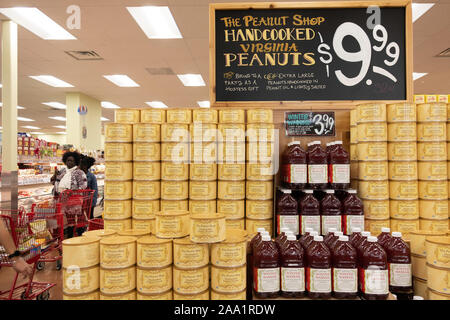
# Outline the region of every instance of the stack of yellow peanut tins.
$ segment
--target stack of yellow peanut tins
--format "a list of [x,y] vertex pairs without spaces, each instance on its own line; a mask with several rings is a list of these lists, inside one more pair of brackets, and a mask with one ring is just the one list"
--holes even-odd
[[391,230],[405,234],[415,231],[419,228],[418,173],[417,152],[417,129],[416,125],[417,115],[416,104],[392,104],[387,106],[388,128],[389,152],[390,205]]
[[381,231],[381,227],[390,227],[389,204],[389,195],[388,162],[387,163],[388,154],[387,139],[386,104],[365,104],[357,106],[357,118],[358,148],[357,148],[359,164],[358,163],[359,179],[358,190],[360,198],[363,199],[364,204],[365,224],[365,229],[375,235],[378,235]]
[[358,164],[358,142],[357,119],[357,109],[352,109],[350,113],[350,166],[351,174],[350,172],[351,182],[351,188],[357,190],[358,186],[359,167]]
[[246,157],[245,152],[245,110],[230,109],[228,110],[219,110],[219,118],[217,143],[218,155],[218,189],[217,212],[225,215],[227,227],[234,229],[245,229],[245,161]]
[[140,122],[140,110],[136,109],[121,109],[115,111],[115,123],[105,124],[105,181],[104,194],[105,198],[104,209],[104,229],[122,230],[132,228],[132,207],[133,185],[133,124]]
[[162,124],[161,129],[161,200],[160,211],[188,210],[189,186],[189,154],[190,150],[189,127],[192,117],[191,109],[168,109],[166,112],[166,123]]
[[247,136],[246,153],[247,157],[246,178],[246,229],[249,234],[256,233],[258,228],[265,228],[271,235],[273,228],[273,198],[274,194],[273,187],[273,177],[275,170],[275,166],[274,157],[279,155],[276,151],[278,145],[276,142],[275,131],[273,121],[273,111],[270,109],[249,109],[247,112]]
[[204,213],[216,213],[217,183],[217,129],[218,115],[217,110],[205,109],[195,109],[193,112],[193,122],[190,126],[190,138],[191,142],[190,151],[190,162],[189,203],[189,210],[191,214]]
[[420,230],[441,231],[448,231],[448,179],[446,159],[447,159],[447,105],[444,103],[437,103],[436,96],[425,96],[425,103],[417,104],[417,114],[418,122],[417,126],[418,140],[419,178],[419,204],[420,226]]

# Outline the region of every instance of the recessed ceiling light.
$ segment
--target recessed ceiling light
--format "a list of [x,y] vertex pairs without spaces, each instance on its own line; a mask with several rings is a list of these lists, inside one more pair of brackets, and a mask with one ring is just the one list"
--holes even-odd
[[413,80],[416,80],[428,74],[429,73],[419,73],[413,72]]
[[66,126],[59,125],[57,126],[53,126],[53,127],[61,129],[66,129]]
[[30,134],[41,135],[46,133],[40,132],[30,132]]
[[41,128],[34,126],[22,126],[22,128],[32,129],[37,130],[41,129]]
[[23,117],[17,117],[18,122],[19,121],[30,122],[34,122],[35,120]]
[[112,82],[116,85],[120,87],[139,87],[139,84],[138,84],[129,77],[126,75],[104,75],[104,77],[108,80]]
[[180,39],[182,36],[168,6],[142,6],[140,7],[127,7],[127,9],[139,26],[149,39]]
[[162,102],[160,101],[150,101],[152,102],[147,102],[145,103],[153,108],[162,109],[168,108],[169,107]]
[[205,86],[205,82],[203,80],[202,76],[199,74],[184,74],[180,75],[177,75],[177,76],[183,84],[185,86]]
[[413,23],[417,20],[430,9],[434,6],[434,3],[413,3],[412,6],[412,19]]
[[58,102],[43,102],[45,103],[41,103],[43,104],[51,107],[57,109],[66,109],[66,105]]
[[59,121],[66,121],[66,118],[61,116],[53,116],[48,118],[51,119]]
[[64,135],[68,133],[64,132],[56,132],[56,134],[63,134]]
[[4,8],[0,9],[0,12],[15,22],[41,38],[45,40],[74,40],[76,38],[37,8],[27,7],[15,7],[13,8]]
[[102,101],[101,104],[102,107],[108,109],[118,109],[121,107],[119,106],[107,101]]
[[53,87],[74,87],[74,86],[62,80],[50,75],[41,75],[37,76],[30,76],[30,78],[34,79],[41,82]]
[[[25,108],[21,106],[17,106],[17,109],[25,109]],[[3,105],[2,101],[1,103],[0,101],[0,107],[4,106]]]
[[101,121],[110,121],[108,118],[102,117],[101,116]]
[[197,101],[198,105],[202,108],[210,108],[210,102],[208,101]]

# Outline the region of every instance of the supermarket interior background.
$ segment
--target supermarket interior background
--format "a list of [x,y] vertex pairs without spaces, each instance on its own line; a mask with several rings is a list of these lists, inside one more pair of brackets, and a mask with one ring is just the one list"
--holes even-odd
[[[210,4],[226,2],[236,4],[244,1],[234,0],[49,0],[0,0],[0,33],[4,37],[1,46],[11,47],[11,41],[4,39],[10,35],[5,21],[12,20],[18,22],[17,45],[17,88],[8,86],[11,92],[17,91],[17,132],[22,133],[18,147],[18,205],[30,209],[32,204],[52,199],[53,186],[50,182],[56,165],[62,166],[63,145],[69,145],[97,159],[92,169],[98,181],[99,195],[93,217],[101,217],[105,198],[105,142],[112,144],[155,142],[179,142],[180,140],[164,140],[162,126],[156,140],[107,140],[106,125],[115,123],[115,112],[122,109],[165,110],[184,108],[203,110],[213,109],[210,103],[211,81],[210,40]],[[446,95],[450,101],[450,44],[450,0],[413,0],[412,10],[413,42],[413,95]],[[354,125],[349,112],[356,104],[352,102],[352,107],[336,109],[336,134],[331,137],[320,137],[322,145],[340,139],[348,152],[354,143],[350,127]],[[47,263],[44,269],[35,273],[34,280],[57,284],[50,291],[50,300],[63,299],[63,272],[55,270],[53,263]],[[316,138],[298,139],[284,135],[284,111],[289,109],[277,103],[266,123],[281,131],[279,154],[294,140],[302,140],[302,147]],[[266,200],[272,203],[281,195],[274,192],[281,184],[281,173],[277,171],[270,178],[250,179],[247,166],[247,174],[242,181],[264,180],[274,184],[266,190],[267,198],[252,198],[247,194],[246,201]],[[0,292],[8,291],[15,273],[11,268],[2,268],[0,262]],[[158,11],[152,18],[130,8],[141,6],[162,6],[170,9]],[[191,189],[182,200],[206,201],[230,199],[220,197],[220,183],[211,198],[194,198]],[[11,125],[3,119],[0,129],[0,140],[5,151],[5,130],[11,130]],[[23,15],[8,9],[15,7],[29,7],[39,9]],[[3,76],[10,76],[11,63],[5,59],[0,66]],[[163,168],[161,163],[161,174],[147,180],[158,180],[159,193],[163,194]],[[149,198],[136,196],[133,189],[133,201],[158,201],[164,197]],[[24,135],[46,141],[36,152],[37,140],[21,140]],[[358,189],[362,187],[352,175],[352,188]],[[276,228],[272,212],[268,219],[271,226],[267,229]],[[412,141],[408,140],[377,140],[358,141],[371,142]],[[59,40],[53,40],[49,31],[52,27]],[[89,106],[85,117],[79,106]],[[11,99],[10,93],[2,92],[3,99]],[[136,166],[129,180],[136,180]],[[350,170],[361,173],[361,165]],[[190,118],[182,124],[191,125],[194,121]],[[120,167],[118,176],[129,168]],[[140,160],[130,156],[129,163]],[[105,296],[114,296],[113,292],[104,292]],[[184,292],[179,295],[186,298],[190,292]],[[446,150],[443,161],[447,166],[447,155]],[[212,124],[222,123],[216,117]],[[143,166],[141,170],[147,170],[148,178],[150,169]],[[450,267],[447,262],[443,267],[448,271]],[[387,154],[383,160],[388,168]],[[157,158],[158,163],[168,160]],[[253,0],[252,3],[269,2]],[[246,113],[253,108],[246,106]],[[0,84],[0,92],[6,88]],[[142,296],[154,293],[142,292]],[[209,180],[201,183],[208,186]],[[76,296],[82,292],[71,292]],[[2,191],[2,197],[9,193]],[[445,291],[448,300],[450,292]]]

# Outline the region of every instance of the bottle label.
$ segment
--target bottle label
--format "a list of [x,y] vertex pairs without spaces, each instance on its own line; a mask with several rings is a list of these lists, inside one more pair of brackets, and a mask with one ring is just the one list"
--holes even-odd
[[391,263],[393,264],[389,264],[389,282],[391,286],[404,287],[408,287],[412,286],[412,277],[411,264],[395,264]]
[[364,269],[361,271],[362,275],[362,292],[368,294],[388,294],[389,280],[388,274],[388,270],[378,270]]
[[281,290],[287,292],[301,292],[305,291],[305,272],[304,268],[295,268],[289,267],[287,268],[281,268]]
[[280,268],[254,268],[254,290],[259,293],[270,292],[278,292],[280,289]]
[[347,184],[350,183],[350,164],[330,164],[330,174],[329,172],[330,177],[329,182],[332,183],[343,183]]
[[307,183],[307,165],[305,164],[288,164],[286,170],[287,168],[287,173],[285,178],[287,183]]
[[331,269],[321,269],[307,268],[306,270],[307,286],[307,290],[310,292],[328,293],[331,292]]
[[331,228],[335,228],[337,232],[338,231],[341,231],[342,220],[342,216],[339,215],[335,216],[324,216],[324,215],[320,218],[322,218],[322,226],[321,231],[322,229],[322,234],[325,235],[328,233],[328,229]]
[[281,230],[281,228],[287,228],[292,231],[294,235],[298,235],[299,233],[299,216],[297,215],[277,215],[277,222],[278,226],[277,230],[277,234],[280,234]]
[[328,168],[327,164],[321,164],[317,165],[308,165],[308,179],[310,184],[324,184],[328,182]]
[[365,230],[364,227],[364,216],[362,215],[344,215],[343,218],[343,227],[344,231],[343,231],[345,235],[350,235],[353,233],[353,229],[356,228],[360,228],[360,230]]
[[354,293],[358,290],[357,286],[358,274],[357,268],[352,269],[340,268],[333,268],[333,291],[336,292]]
[[318,234],[320,234],[320,230],[321,220],[319,215],[315,216],[306,216],[302,215],[301,217],[300,215],[301,225],[301,233],[302,235],[305,234],[305,229],[308,228],[312,228],[313,230],[318,232]]

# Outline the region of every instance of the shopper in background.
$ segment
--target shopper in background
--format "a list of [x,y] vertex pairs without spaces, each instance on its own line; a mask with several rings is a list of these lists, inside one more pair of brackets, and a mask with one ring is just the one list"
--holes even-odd
[[4,247],[7,255],[12,263],[12,266],[15,271],[22,274],[24,278],[31,277],[33,273],[33,269],[31,265],[26,262],[22,257],[20,257],[19,253],[16,249],[14,242],[4,222],[0,219],[0,246]]
[[97,203],[98,193],[98,189],[96,176],[91,172],[90,173],[90,169],[95,163],[95,158],[87,156],[82,155],[82,158],[80,162],[79,168],[86,174],[87,180],[87,189],[92,190],[94,190],[94,193],[92,201],[92,205],[89,219],[94,219],[94,210]]

